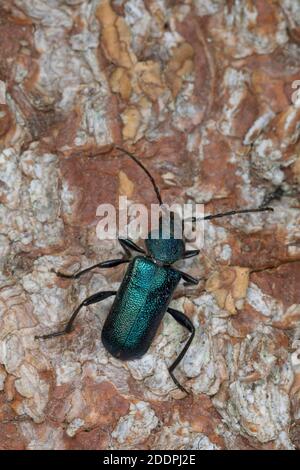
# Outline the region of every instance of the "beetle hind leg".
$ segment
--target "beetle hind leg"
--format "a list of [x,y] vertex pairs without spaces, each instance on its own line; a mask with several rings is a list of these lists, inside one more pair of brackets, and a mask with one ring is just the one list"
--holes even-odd
[[86,299],[75,309],[70,318],[67,324],[64,329],[59,331],[44,335],[36,336],[35,335],[35,339],[49,339],[53,337],[61,336],[69,333],[72,331],[72,327],[75,320],[82,307],[97,303],[111,296],[116,294],[117,291],[103,291],[94,294]]
[[189,393],[178,381],[174,375],[173,371],[181,361],[185,355],[190,346],[195,334],[195,328],[193,324],[189,318],[181,312],[172,308],[168,308],[167,310],[177,322],[188,330],[191,334],[183,349],[173,363],[168,369],[171,377],[173,381],[178,388],[184,392],[188,394]]

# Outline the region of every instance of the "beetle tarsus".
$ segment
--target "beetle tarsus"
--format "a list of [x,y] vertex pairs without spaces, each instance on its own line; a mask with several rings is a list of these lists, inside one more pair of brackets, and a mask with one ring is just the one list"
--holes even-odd
[[180,390],[188,395],[191,393],[185,389],[186,388],[182,386],[176,378],[173,373],[170,367],[168,370],[171,377],[174,383]]
[[59,271],[55,271],[53,270],[54,273],[59,277],[69,279],[76,279],[78,277],[76,273],[75,274],[71,274],[63,273]]
[[65,329],[60,331],[59,331],[48,334],[42,335],[36,335],[34,338],[35,340],[40,339],[44,340],[49,339],[53,337],[63,336],[62,335],[68,334],[72,331],[70,330]]

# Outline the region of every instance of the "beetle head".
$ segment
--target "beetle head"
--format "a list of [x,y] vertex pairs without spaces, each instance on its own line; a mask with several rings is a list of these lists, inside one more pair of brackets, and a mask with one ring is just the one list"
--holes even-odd
[[149,255],[156,260],[167,265],[171,264],[183,257],[185,250],[185,245],[182,236],[182,223],[178,218],[174,212],[170,212],[167,218],[160,216],[159,221],[159,228],[151,231],[145,241],[145,244]]

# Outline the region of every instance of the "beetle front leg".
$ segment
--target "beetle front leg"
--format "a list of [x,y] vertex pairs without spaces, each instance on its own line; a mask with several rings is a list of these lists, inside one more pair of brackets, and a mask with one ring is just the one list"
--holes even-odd
[[73,324],[76,318],[82,307],[97,303],[117,293],[117,291],[105,291],[101,292],[98,292],[87,298],[76,308],[69,320],[66,326],[63,330],[44,335],[36,336],[35,335],[35,339],[48,339],[54,337],[59,336],[70,333],[72,329]]
[[185,259],[197,256],[200,252],[200,250],[198,249],[196,250],[189,250],[185,251],[184,256],[183,254],[183,259]]
[[190,284],[197,285],[200,281],[202,279],[198,279],[182,271],[179,271],[181,275],[183,280],[184,280],[186,284]]
[[115,267],[123,263],[127,263],[131,260],[122,258],[123,259],[115,259],[102,262],[98,263],[78,272],[74,274],[66,274],[58,271],[58,272],[54,271],[57,276],[63,278],[72,279],[76,279],[80,277],[82,275],[96,268],[104,268],[102,269]]
[[174,382],[179,389],[188,394],[189,392],[180,384],[176,378],[173,373],[174,370],[183,358],[188,350],[193,339],[195,334],[195,328],[193,324],[189,318],[183,313],[177,310],[169,308],[167,310],[177,322],[188,330],[191,334],[189,338],[184,347],[179,355],[173,363],[168,369],[171,377]]
[[139,246],[131,240],[130,239],[126,239],[118,238],[118,240],[122,247],[124,249],[127,256],[131,255],[131,251],[130,250],[136,251],[140,253],[145,254],[145,250]]

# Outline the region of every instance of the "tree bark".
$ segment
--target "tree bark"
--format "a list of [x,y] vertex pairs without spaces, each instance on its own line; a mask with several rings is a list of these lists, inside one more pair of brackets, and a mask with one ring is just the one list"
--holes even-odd
[[[50,1],[2,0],[0,12],[0,449],[299,449],[300,391],[300,271],[299,198],[300,164],[299,156],[300,108],[298,93],[300,74],[300,8],[298,2],[199,0],[176,1],[130,0],[56,0]],[[205,212],[211,214],[235,209],[271,206],[274,211],[207,221],[200,254],[179,265],[185,271],[204,280],[194,287],[179,286],[171,306],[187,314],[197,329],[191,348],[174,373],[189,392],[188,396],[175,388],[167,369],[181,350],[188,334],[167,314],[152,346],[142,359],[125,363],[111,357],[101,343],[101,329],[111,306],[111,298],[82,310],[71,334],[43,341],[33,337],[62,328],[79,302],[100,290],[117,290],[127,265],[91,272],[75,280],[59,278],[53,271],[72,273],[104,260],[120,258],[124,253],[117,240],[100,240],[97,236],[97,206],[110,203],[117,207],[119,196],[126,196],[130,205],[156,203],[156,195],[146,174],[114,146],[120,146],[135,153],[153,175],[167,204],[192,202],[205,205]]]

